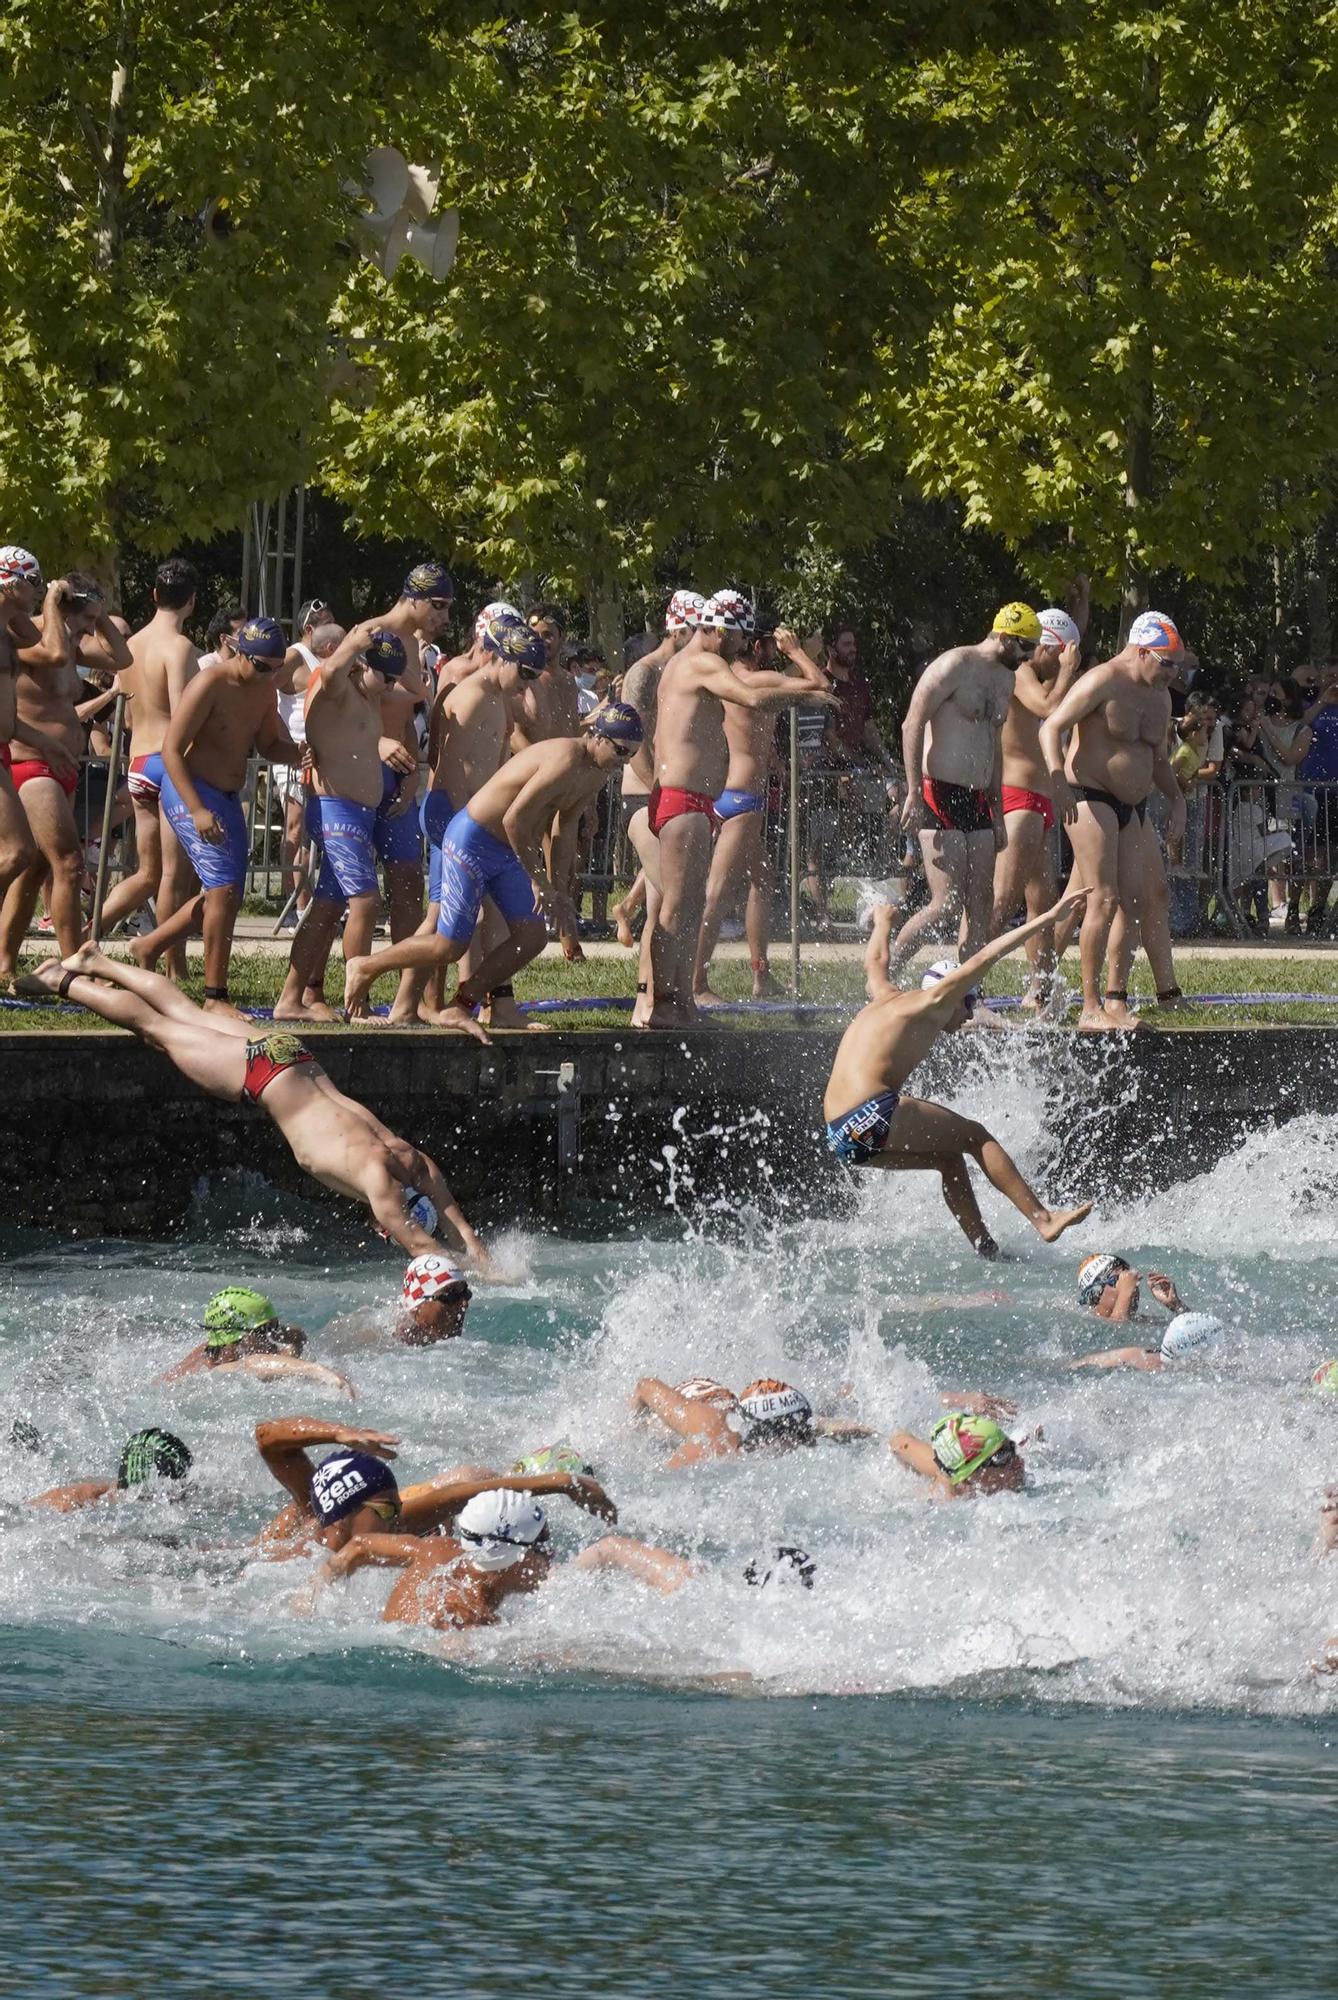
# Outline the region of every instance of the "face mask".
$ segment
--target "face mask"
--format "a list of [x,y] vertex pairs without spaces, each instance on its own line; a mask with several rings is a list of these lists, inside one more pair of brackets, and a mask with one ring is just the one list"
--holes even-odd
[[596,676],[592,673],[582,673],[575,676],[578,687],[588,691],[593,691],[596,684]]

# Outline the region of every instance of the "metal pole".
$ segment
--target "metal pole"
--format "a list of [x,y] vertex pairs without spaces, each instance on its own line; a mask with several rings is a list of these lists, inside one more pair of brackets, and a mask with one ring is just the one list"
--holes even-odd
[[290,627],[290,635],[295,641],[298,637],[297,621],[302,601],[302,576],[304,549],[305,484],[296,488],[296,511],[292,589],[292,623]]
[[278,496],[274,565],[274,614],[280,622],[284,622],[284,573],[286,553],[286,531],[288,491],[285,487]]
[[243,609],[249,614],[252,565],[252,528],[253,506],[247,506],[244,516],[241,590],[241,601]]
[[790,771],[789,854],[791,950],[791,992],[796,1001],[800,996],[801,984],[799,867],[800,857],[799,794],[799,745],[797,704],[790,707]]
[[116,794],[119,783],[125,713],[127,696],[118,690],[114,706],[101,841],[96,878],[90,936],[93,942],[100,941],[102,912],[109,866],[109,853]]

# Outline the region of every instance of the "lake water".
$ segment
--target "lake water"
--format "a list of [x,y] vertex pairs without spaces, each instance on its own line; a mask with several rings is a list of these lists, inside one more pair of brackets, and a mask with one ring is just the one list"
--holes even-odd
[[[1338,1476],[1338,1403],[1309,1389],[1310,1370],[1338,1350],[1332,1306],[1336,1121],[1310,1117],[1246,1143],[1212,1173],[1163,1198],[1118,1206],[1049,1250],[985,1192],[986,1212],[1018,1262],[984,1268],[960,1244],[927,1180],[871,1182],[849,1219],[779,1228],[725,1213],[667,1240],[600,1245],[516,1236],[503,1246],[517,1281],[477,1292],[465,1340],[412,1354],[358,1333],[388,1305],[399,1267],[331,1212],[241,1181],[204,1192],[185,1242],[75,1246],[13,1238],[0,1294],[0,1437],[22,1415],[45,1436],[44,1454],[0,1451],[0,1792],[7,1835],[0,1991],[47,1996],[308,1995],[345,1989],[418,1995],[880,1995],[1329,1995],[1336,1686],[1305,1671],[1338,1621],[1338,1571],[1311,1551],[1319,1493]],[[290,1604],[308,1565],[248,1563],[241,1547],[278,1501],[250,1440],[258,1416],[349,1406],[240,1379],[152,1383],[193,1341],[204,1299],[223,1282],[256,1282],[360,1388],[357,1420],[399,1433],[406,1481],[467,1458],[497,1464],[566,1434],[597,1464],[630,1532],[703,1558],[707,1577],[668,1600],[620,1578],[557,1577],[454,1665],[377,1621],[386,1578],[367,1572],[299,1618]],[[627,1421],[626,1392],[643,1372],[794,1379],[828,1410],[926,1431],[942,1387],[987,1387],[1016,1397],[1021,1429],[1044,1429],[1025,1496],[934,1507],[879,1444],[665,1474],[663,1436]],[[1228,1365],[1173,1377],[1066,1375],[1061,1360],[1103,1341],[1072,1300],[1078,1254],[1100,1246],[1174,1273],[1185,1296],[1241,1330]],[[47,1484],[110,1474],[125,1435],[153,1421],[182,1434],[197,1454],[190,1492],[67,1517],[32,1516],[20,1502]],[[812,1595],[750,1591],[740,1578],[748,1556],[775,1541],[802,1542],[819,1564]],[[1000,1078],[961,1099],[1029,1159],[1041,1144],[1032,1095]],[[559,1501],[550,1514],[563,1551],[596,1531]]]

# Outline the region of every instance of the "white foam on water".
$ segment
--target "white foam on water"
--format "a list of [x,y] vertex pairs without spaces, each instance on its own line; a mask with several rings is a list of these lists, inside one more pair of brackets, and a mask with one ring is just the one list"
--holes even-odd
[[[503,1245],[507,1284],[477,1287],[466,1338],[436,1350],[399,1349],[384,1334],[399,1281],[398,1261],[338,1253],[314,1262],[309,1208],[290,1226],[281,1203],[253,1204],[211,1245],[46,1251],[11,1261],[0,1292],[0,1436],[21,1415],[45,1434],[43,1454],[0,1449],[0,1623],[107,1627],[230,1658],[278,1662],[384,1646],[434,1649],[435,1637],[379,1624],[388,1579],[372,1572],[319,1594],[308,1616],[294,1608],[316,1565],[254,1561],[244,1544],[282,1501],[251,1441],[259,1417],[308,1410],[398,1433],[405,1482],[464,1460],[506,1467],[520,1453],[568,1436],[597,1464],[629,1532],[700,1560],[701,1578],[669,1599],[615,1575],[563,1574],[468,1643],[468,1657],[487,1673],[611,1675],[750,1693],[1025,1693],[1029,1699],[1287,1714],[1331,1711],[1338,1691],[1305,1671],[1338,1621],[1338,1561],[1312,1553],[1319,1495],[1338,1474],[1338,1402],[1309,1388],[1310,1370],[1338,1352],[1331,1293],[1337,1120],[1311,1116],[1244,1141],[1213,1170],[1164,1195],[1114,1204],[1057,1246],[1045,1246],[984,1187],[985,1214],[1017,1262],[982,1267],[954,1231],[931,1176],[868,1175],[844,1219],[773,1227],[732,1216],[730,1238],[600,1245],[518,1236]],[[758,1374],[796,1381],[822,1410],[867,1421],[875,1441],[665,1472],[672,1439],[627,1411],[636,1378],[702,1373],[739,1387]],[[1140,1269],[1171,1269],[1189,1305],[1219,1312],[1236,1336],[1219,1360],[1165,1375],[1067,1373],[1064,1360],[1126,1338],[1154,1346],[1166,1317],[1154,1308],[1124,1333],[1079,1310],[1074,1294],[1078,1257],[1098,1247],[1118,1250]],[[936,1505],[885,1450],[893,1427],[926,1432],[952,1387],[984,1387],[1016,1398],[1018,1431],[1042,1428],[1025,1495]],[[360,1402],[215,1373],[163,1388],[152,1379],[194,1343],[203,1302],[218,1284],[252,1280],[314,1335],[308,1352],[353,1376]],[[147,1496],[73,1516],[33,1514],[22,1502],[48,1484],[113,1473],[121,1441],[149,1422],[177,1431],[197,1454],[186,1497]],[[1010,1048],[955,1099],[1039,1173],[1046,1153],[1045,1108]],[[748,1559],[791,1542],[816,1558],[817,1588],[762,1593],[742,1581]],[[591,1539],[598,1526],[559,1500],[550,1515],[562,1554]],[[274,1230],[303,1230],[300,1262]]]

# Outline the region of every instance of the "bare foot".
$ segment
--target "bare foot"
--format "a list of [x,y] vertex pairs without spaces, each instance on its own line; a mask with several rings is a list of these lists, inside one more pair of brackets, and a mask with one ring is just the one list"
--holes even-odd
[[768,971],[761,973],[755,973],[753,981],[752,996],[753,1000],[781,997],[781,988]]
[[707,986],[702,986],[694,991],[693,997],[694,1005],[699,1008],[709,1009],[724,1004],[723,999]]
[[137,939],[130,942],[130,955],[141,970],[156,971],[159,954],[157,951],[146,950],[146,940]]
[[16,974],[12,981],[13,991],[19,996],[46,1000],[56,993],[66,970],[59,959],[54,958],[43,963],[33,970]]
[[636,949],[637,941],[630,924],[623,911],[622,904],[617,904],[608,912],[614,924],[618,943],[628,950]]
[[1095,1009],[1084,1008],[1077,1024],[1080,1031],[1093,1032],[1131,1032],[1140,1025],[1132,1015],[1122,1021],[1105,1008],[1099,1006]]
[[287,1006],[277,1002],[273,1010],[273,1018],[275,1022],[287,1021],[313,1023],[333,1023],[339,1018],[328,1004],[322,1001],[293,1003]]
[[207,1014],[220,1015],[245,1023],[249,1019],[238,1007],[229,1001],[216,999],[204,999],[201,1010]]
[[100,945],[90,940],[85,942],[74,952],[60,962],[64,970],[94,976],[98,965],[105,959]]
[[1144,1025],[1136,1014],[1132,1012],[1124,1001],[1107,996],[1104,1002],[1104,1013],[1119,1028],[1126,1031],[1135,1031]]
[[354,956],[346,963],[343,1001],[345,1017],[351,1019],[365,1019],[367,1015],[367,999],[374,981],[373,962],[370,956]]
[[507,1032],[544,1032],[540,1022],[531,1020],[521,1012],[517,1001],[503,997],[489,1002],[481,1017],[489,1029]]
[[584,962],[585,956],[579,939],[574,935],[560,937],[561,948],[564,960],[569,963]]
[[491,1046],[491,1038],[480,1023],[475,1020],[467,1008],[456,1005],[450,1005],[443,1009],[434,1024],[446,1032],[459,1033],[476,1040],[486,1046]]
[[681,1028],[683,1024],[677,1007],[673,999],[655,1002],[643,1020],[638,1022],[634,1020],[634,1025],[650,1030],[663,1030],[670,1031]]
[[1044,1211],[1041,1219],[1033,1221],[1033,1226],[1044,1241],[1053,1242],[1067,1230],[1086,1219],[1092,1210],[1093,1202],[1088,1202],[1068,1211]]

